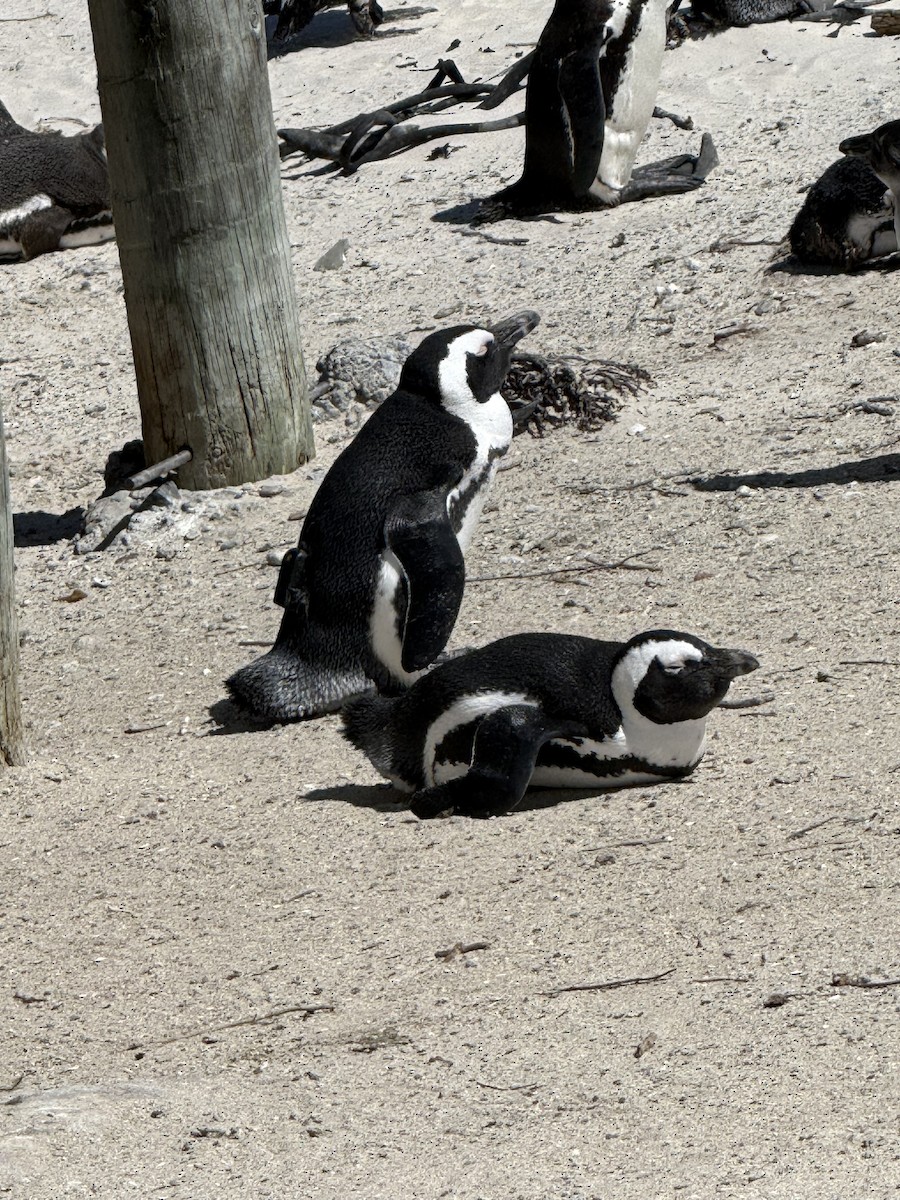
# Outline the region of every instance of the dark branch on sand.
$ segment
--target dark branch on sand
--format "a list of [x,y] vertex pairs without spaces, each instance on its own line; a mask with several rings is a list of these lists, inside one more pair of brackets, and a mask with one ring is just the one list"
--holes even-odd
[[642,977],[633,977],[605,982],[576,984],[563,986],[540,993],[554,998],[564,993],[580,991],[594,991],[611,990],[626,986],[645,984],[655,982],[663,979],[674,973],[674,967],[654,975]]

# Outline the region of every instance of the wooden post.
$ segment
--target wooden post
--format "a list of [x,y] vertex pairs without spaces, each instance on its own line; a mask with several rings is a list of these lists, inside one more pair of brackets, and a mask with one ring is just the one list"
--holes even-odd
[[315,453],[311,425],[267,71],[264,26],[260,0],[89,0],[111,186],[112,202],[138,386],[146,461],[151,464],[190,448],[193,459],[179,471],[179,486],[197,489],[236,484],[292,471]]
[[2,414],[0,410],[0,768],[25,762],[23,728],[18,684],[19,652],[15,603],[12,518]]

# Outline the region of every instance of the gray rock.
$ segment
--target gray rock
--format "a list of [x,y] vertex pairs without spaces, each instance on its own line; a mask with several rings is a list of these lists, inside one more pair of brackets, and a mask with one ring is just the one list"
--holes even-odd
[[349,428],[357,426],[398,386],[402,366],[413,347],[400,334],[385,337],[366,339],[351,337],[340,343],[318,361],[319,382],[311,394],[313,420],[320,421],[342,418]]

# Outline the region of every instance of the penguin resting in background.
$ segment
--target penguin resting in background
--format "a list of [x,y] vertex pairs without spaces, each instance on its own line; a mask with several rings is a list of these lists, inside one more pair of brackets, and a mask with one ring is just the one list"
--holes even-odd
[[895,203],[890,192],[885,192],[885,184],[862,158],[845,157],[830,165],[809,190],[791,226],[788,237],[792,253],[804,264],[851,270],[863,263],[895,252],[898,248],[898,237],[895,228]]
[[29,259],[50,251],[108,240],[115,236],[110,208],[109,184],[102,125],[88,133],[67,137],[57,133],[35,133],[19,126],[0,102],[0,260]]
[[297,548],[285,555],[274,599],[286,609],[273,650],[235,673],[226,683],[234,699],[258,717],[283,721],[309,718],[337,709],[347,698],[376,688],[391,690],[407,686],[444,651],[458,614],[465,583],[464,557],[499,461],[510,445],[513,426],[510,410],[500,391],[516,343],[539,324],[538,314],[527,311],[488,327],[464,325],[429,334],[405,362],[397,391],[384,400],[325,475],[306,516]]
[[871,133],[846,139],[839,144],[839,150],[846,155],[863,160],[890,191],[893,199],[895,238],[900,246],[900,119],[882,124]]
[[634,170],[637,151],[653,113],[666,38],[667,0],[558,0],[539,38],[528,75],[525,116],[526,140],[523,174],[518,181],[484,202],[475,222],[554,209],[578,209],[615,206],[624,202],[689,191],[699,186],[718,160],[710,137],[704,134],[699,157],[681,155]]
[[612,788],[684,777],[695,768],[704,754],[706,717],[726,694],[733,679],[758,668],[758,661],[745,651],[718,649],[691,635],[665,629],[641,633],[624,644],[568,635],[531,633],[507,637],[435,667],[400,697],[368,696],[355,699],[343,710],[344,734],[397,787],[414,793],[409,807],[422,819],[453,813],[482,818],[509,812],[520,803],[528,787]]

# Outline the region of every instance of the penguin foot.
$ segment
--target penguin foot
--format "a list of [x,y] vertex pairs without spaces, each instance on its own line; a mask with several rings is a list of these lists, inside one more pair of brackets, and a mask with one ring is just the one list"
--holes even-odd
[[361,670],[335,668],[327,664],[307,662],[283,647],[276,645],[271,651],[236,672],[226,680],[226,687],[235,702],[258,719],[282,722],[290,722],[308,719],[335,712],[348,700],[375,691],[375,684]]
[[410,803],[410,808],[414,815],[424,820],[457,814],[476,819],[487,819],[510,811],[522,797],[511,792],[504,782],[474,777],[473,773],[463,776],[415,793]]
[[680,194],[691,191],[702,185],[719,161],[717,152],[711,135],[705,133],[702,138],[700,152],[696,156],[685,154],[676,156],[635,169],[629,182],[618,194],[618,203],[624,203],[646,199],[651,197]]

